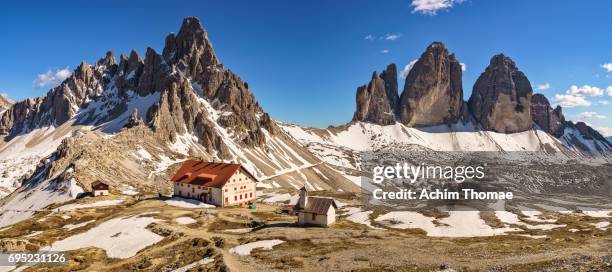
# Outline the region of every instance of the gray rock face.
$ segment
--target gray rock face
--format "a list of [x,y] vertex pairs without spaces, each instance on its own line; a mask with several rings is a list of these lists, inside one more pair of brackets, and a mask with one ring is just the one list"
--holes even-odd
[[474,85],[472,93],[468,103],[471,111],[475,118],[481,125],[483,129],[488,130],[505,133],[510,133],[526,131],[532,127],[531,103],[532,89],[530,82],[524,74],[519,70],[511,59],[501,54],[493,57],[485,71],[480,75]]
[[399,109],[399,116],[402,123],[408,126],[420,127],[444,124],[451,124],[457,122],[462,116],[463,97],[462,82],[462,72],[460,63],[456,59],[454,54],[450,54],[444,45],[439,42],[433,42],[421,56],[410,71],[406,79],[404,89],[401,95]]
[[218,122],[225,127],[231,128],[235,135],[242,138],[243,143],[250,145],[262,145],[265,141],[262,127],[274,135],[279,131],[274,122],[260,121],[259,115],[265,115],[245,82],[229,70],[225,70],[218,60],[206,32],[197,18],[186,17],[177,35],[171,33],[167,36],[163,56],[167,64],[174,66],[194,81],[197,93],[211,101],[217,101],[212,105],[218,110],[231,112],[234,114],[222,116]]
[[357,108],[353,117],[353,121],[360,121],[369,122],[382,125],[387,125],[394,124],[396,119],[396,111],[399,99],[397,91],[397,69],[393,63],[379,76],[374,72],[371,80],[367,86],[365,85],[358,87],[357,91],[356,100]]
[[164,89],[161,94],[160,102],[156,105],[149,109],[147,116],[153,130],[161,136],[175,142],[177,135],[192,132],[200,138],[202,144],[211,153],[217,152],[220,158],[229,158],[229,152],[222,139],[216,132],[215,127],[206,112],[198,101],[197,94],[192,91],[190,84],[187,78],[182,76],[172,82],[169,88]]
[[533,94],[531,101],[531,109],[533,121],[536,124],[545,131],[550,134],[558,138],[562,136],[565,128],[565,119],[560,106],[557,106],[554,110],[550,105],[549,101],[544,95],[540,94]]
[[33,99],[28,99],[16,103],[10,108],[4,112],[0,118],[0,131],[6,136],[4,140],[9,140],[20,133],[25,133],[37,127],[49,126],[53,125],[58,126],[64,123],[76,114],[76,110],[86,105],[88,101],[93,100],[98,97],[109,81],[111,75],[107,74],[116,68],[114,61],[112,52],[109,52],[106,57],[95,66],[91,66],[85,62],[81,63],[70,77],[59,85],[53,88],[44,96]]
[[140,77],[141,77],[144,65],[144,63],[138,55],[136,51],[132,50],[130,54],[129,58],[122,54],[121,54],[120,58],[120,62],[118,67],[118,71],[119,75],[116,80],[116,85],[121,95],[125,96],[128,90],[135,90],[138,85]]
[[139,78],[138,86],[136,88],[136,93],[141,96],[145,96],[155,92],[159,92],[166,86],[166,82],[170,69],[164,62],[161,56],[155,52],[151,47],[147,48],[144,64],[142,69],[142,73]]
[[[585,123],[581,122],[574,123],[570,121],[566,121],[563,127],[577,130],[580,135],[583,139],[589,140],[593,140],[593,148],[600,152],[604,152],[607,150],[612,150],[612,144],[602,135],[597,131]],[[590,146],[585,146],[585,143],[578,138],[573,134],[569,132],[569,136],[565,136],[571,145],[577,147],[581,150],[591,150]]]

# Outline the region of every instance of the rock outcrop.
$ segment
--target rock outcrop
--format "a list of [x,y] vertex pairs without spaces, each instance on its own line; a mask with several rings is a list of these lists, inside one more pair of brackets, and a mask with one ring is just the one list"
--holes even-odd
[[128,59],[123,53],[120,57],[120,62],[118,66],[118,76],[116,80],[116,85],[121,96],[125,96],[129,90],[135,90],[138,85],[140,77],[142,74],[144,63],[135,50],[132,50]]
[[531,109],[533,121],[536,124],[543,130],[552,135],[558,138],[562,136],[565,128],[565,118],[562,112],[562,108],[559,106],[553,109],[550,105],[549,101],[544,95],[540,94],[533,94],[531,101]]
[[353,121],[360,121],[369,122],[382,125],[390,125],[396,123],[396,111],[399,99],[397,88],[397,70],[395,65],[391,63],[383,73],[379,76],[375,71],[368,85],[359,86],[357,90],[356,101],[357,107],[353,117]]
[[426,50],[412,68],[407,76],[403,91],[401,95],[399,109],[399,116],[402,123],[408,126],[420,127],[444,124],[451,124],[457,122],[462,116],[463,97],[461,64],[456,60],[454,53],[450,55],[444,44],[437,42],[433,42]]
[[476,81],[473,88],[472,94],[468,102],[470,110],[483,129],[504,133],[512,133],[525,131],[532,128],[531,102],[532,90],[531,84],[525,75],[519,70],[511,59],[501,54],[492,57],[489,65]]
[[139,119],[138,111],[136,110],[134,110],[126,123],[123,127],[126,128],[132,128],[140,125],[144,125],[144,121],[140,118]]

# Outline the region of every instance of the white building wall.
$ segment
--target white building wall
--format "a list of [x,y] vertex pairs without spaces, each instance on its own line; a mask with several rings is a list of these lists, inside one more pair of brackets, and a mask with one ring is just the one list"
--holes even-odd
[[331,205],[327,213],[327,215],[326,222],[327,226],[334,224],[336,220],[336,211],[334,207],[332,206]]
[[[176,182],[174,184],[174,195],[186,198],[191,198],[200,200],[207,203],[219,206],[232,206],[247,203],[256,199],[256,181],[252,179],[242,169],[234,174],[222,188],[213,188]],[[201,199],[200,197],[204,193],[209,193],[212,199]]]
[[199,185],[195,185],[180,183],[176,182],[175,184],[174,182],[174,195],[175,195],[187,198],[191,198],[201,200],[205,201],[203,200],[205,199],[200,199],[200,196],[204,193],[209,193],[211,188]]
[[109,191],[107,190],[94,190],[93,192],[94,196],[105,196],[109,194]]
[[[331,225],[335,223],[336,219],[336,215],[334,207],[330,205],[329,211],[328,209],[327,215],[323,215],[304,212],[298,212],[298,223],[302,225],[310,225],[323,226],[323,227]],[[313,217],[314,214],[314,219]]]
[[222,188],[222,196],[223,206],[231,206],[248,203],[255,200],[256,196],[256,181],[251,178],[243,169],[239,169],[241,170],[234,174]]

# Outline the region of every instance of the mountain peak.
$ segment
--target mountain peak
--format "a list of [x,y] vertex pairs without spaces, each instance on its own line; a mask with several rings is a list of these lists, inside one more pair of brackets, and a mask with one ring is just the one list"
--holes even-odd
[[386,125],[395,124],[395,114],[397,103],[399,99],[397,91],[397,70],[395,64],[390,64],[387,68],[381,72],[380,76],[374,70],[369,84],[358,87],[356,97],[356,110],[353,117],[353,121],[363,121]]
[[511,57],[506,56],[502,53],[495,55],[491,58],[490,62],[490,66],[493,67],[506,66],[510,68],[512,70],[517,70],[515,62],[510,58]]
[[531,98],[533,91],[530,83],[528,79],[516,66],[513,60],[503,54],[499,54],[492,57],[489,65],[476,81],[473,87],[472,94],[468,102],[472,113],[485,130],[490,130],[505,133],[512,133],[525,131],[531,129],[533,121],[531,111]]
[[106,56],[100,59],[96,62],[96,66],[101,65],[109,66],[114,65],[116,64],[115,55],[116,54],[112,51],[107,51]]
[[[179,63],[183,60],[183,64],[178,66],[180,68],[186,68],[186,66],[201,65],[207,66],[220,64],[212,47],[212,45],[208,39],[207,33],[203,27],[199,19],[195,17],[186,17],[183,22],[179,31],[176,35],[170,32],[166,38],[163,54],[164,59],[169,63]],[[196,57],[196,61],[192,60]]]
[[200,20],[196,17],[193,17],[189,16],[184,18],[182,24],[180,28],[179,33],[205,33],[204,29],[201,24]]
[[402,123],[409,126],[414,126],[418,127],[454,123],[462,117],[463,95],[461,66],[453,54],[449,54],[448,50],[442,42],[433,42],[425,50],[409,72],[406,78],[403,91],[400,97],[399,116]]
[[446,50],[446,48],[443,42],[438,41],[434,41],[427,47],[426,51],[429,51],[437,49]]

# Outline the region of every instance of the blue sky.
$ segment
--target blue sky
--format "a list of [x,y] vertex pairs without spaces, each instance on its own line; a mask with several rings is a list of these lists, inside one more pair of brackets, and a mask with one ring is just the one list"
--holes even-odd
[[0,32],[4,36],[0,48],[0,91],[14,100],[43,95],[62,74],[62,68],[72,70],[83,60],[93,63],[108,50],[127,53],[133,47],[143,56],[147,45],[161,52],[166,33],[178,30],[183,17],[196,16],[201,19],[222,62],[246,81],[264,108],[276,119],[311,126],[321,127],[349,122],[355,109],[355,90],[359,85],[366,84],[374,70],[381,71],[388,63],[396,63],[400,69],[419,56],[431,41],[443,41],[466,67],[463,77],[465,100],[469,97],[474,81],[487,65],[491,56],[500,52],[512,57],[534,86],[549,86],[541,91],[554,103],[562,102],[573,107],[563,107],[567,119],[582,119],[598,128],[607,135],[612,135],[612,86],[609,96],[607,89],[612,83],[612,61],[612,1],[496,1],[472,0],[330,1],[236,0],[231,1],[104,1],[23,1],[4,5],[0,11]]

